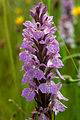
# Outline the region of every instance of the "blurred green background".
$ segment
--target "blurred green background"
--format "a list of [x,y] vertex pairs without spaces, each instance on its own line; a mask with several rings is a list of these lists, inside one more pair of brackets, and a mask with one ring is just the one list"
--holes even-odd
[[[23,120],[26,118],[26,114],[27,116],[31,116],[31,112],[34,110],[35,102],[34,100],[30,102],[26,102],[24,97],[23,99],[21,96],[21,93],[24,86],[21,85],[21,80],[23,76],[24,72],[25,71],[21,71],[21,67],[23,63],[19,61],[19,56],[20,50],[19,48],[21,44],[23,39],[22,34],[22,29],[25,27],[21,24],[26,20],[32,20],[32,18],[30,16],[29,10],[35,8],[33,7],[41,1],[39,0],[0,0],[0,120]],[[67,59],[64,61],[62,62],[64,63],[64,67],[61,69],[61,73],[65,75],[68,75],[72,77],[74,81],[72,83],[67,77],[66,82],[63,82],[62,92],[64,96],[68,98],[70,100],[67,102],[62,102],[68,107],[63,113],[59,113],[56,117],[56,120],[80,120],[80,82],[75,82],[75,79],[77,79],[78,74],[77,69],[78,70],[79,70],[79,64],[80,54],[77,55],[77,53],[80,53],[80,16],[76,18],[74,18],[73,23],[75,38],[74,36],[76,47],[75,49],[69,49],[71,55],[74,54],[78,57],[73,57],[73,59],[76,65],[77,71],[71,59]],[[58,27],[61,18],[62,12],[62,0],[43,0],[44,5],[46,5],[48,6],[48,10],[50,15],[54,16],[53,22],[54,21],[57,27]],[[65,45],[61,46],[60,47],[60,53],[62,57],[61,59],[64,60],[69,55],[66,49]],[[74,6],[79,6],[80,4],[80,0],[74,0]],[[57,39],[60,43],[61,41],[61,40],[57,32],[56,31]]]

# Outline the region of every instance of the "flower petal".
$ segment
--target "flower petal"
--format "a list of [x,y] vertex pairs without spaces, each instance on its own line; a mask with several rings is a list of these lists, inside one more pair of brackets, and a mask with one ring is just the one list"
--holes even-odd
[[59,90],[57,94],[57,95],[59,99],[62,99],[68,101],[68,99],[63,96]]
[[24,88],[24,89],[21,96],[25,97],[26,99],[26,101],[30,101],[35,97],[35,93],[34,90],[33,90],[29,88]]
[[57,89],[56,85],[52,85],[52,83],[50,82],[45,82],[47,83],[43,83],[39,85],[39,89],[40,89],[42,93],[49,93],[56,94],[57,90]]

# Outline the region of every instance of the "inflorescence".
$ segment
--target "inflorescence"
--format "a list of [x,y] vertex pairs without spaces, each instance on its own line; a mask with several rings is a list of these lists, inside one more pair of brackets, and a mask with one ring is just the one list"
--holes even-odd
[[20,61],[23,61],[24,63],[24,67],[23,65],[22,70],[25,70],[25,73],[22,80],[22,85],[26,84],[27,81],[29,85],[29,87],[24,89],[21,96],[26,98],[26,101],[30,101],[33,99],[36,101],[37,105],[35,108],[35,111],[32,112],[33,115],[31,119],[30,117],[30,120],[35,120],[36,117],[38,117],[38,120],[52,120],[52,112],[55,112],[56,116],[59,111],[63,112],[67,107],[60,102],[62,99],[67,101],[68,99],[64,97],[63,96],[60,91],[62,84],[59,83],[55,84],[53,80],[55,78],[59,79],[59,77],[64,80],[63,76],[60,73],[58,69],[61,68],[62,68],[63,64],[61,60],[59,58],[60,56],[58,52],[59,52],[59,44],[57,40],[55,38],[55,34],[56,30],[55,27],[52,27],[53,23],[54,22],[50,22],[53,18],[52,16],[48,16],[46,12],[47,10],[47,6],[45,7],[41,10],[42,6],[42,2],[41,2],[35,7],[36,11],[34,13],[31,9],[30,12],[30,13],[33,18],[35,22],[34,24],[29,21],[26,21],[24,24],[25,28],[26,27],[23,31],[24,33],[22,34],[24,38],[23,41],[23,42],[20,48],[22,49],[26,49],[24,51],[20,53]]
[[60,32],[62,37],[68,48],[75,48],[74,39],[74,31],[72,23],[73,17],[71,13],[73,8],[73,0],[63,0],[63,4],[62,17],[60,24]]

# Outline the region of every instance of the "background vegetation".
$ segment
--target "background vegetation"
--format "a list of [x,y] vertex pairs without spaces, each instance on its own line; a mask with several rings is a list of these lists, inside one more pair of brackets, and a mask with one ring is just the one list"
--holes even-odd
[[[22,32],[23,26],[19,19],[18,18],[18,23],[15,22],[19,16],[23,16],[23,17],[22,21],[29,20],[33,20],[30,16],[29,10],[34,8],[33,7],[41,0],[0,0],[0,120],[24,120],[27,114],[27,116],[31,116],[31,112],[34,110],[34,106],[35,104],[34,100],[30,102],[26,102],[25,100],[26,99],[21,97],[21,93],[24,86],[21,85],[21,81],[24,71],[21,71],[21,67],[23,63],[19,61],[19,54],[20,50],[19,48],[22,42],[23,37],[22,36]],[[79,75],[79,69],[80,49],[80,16],[76,18],[75,17],[73,23],[75,36],[74,36],[76,47],[75,49],[69,49],[71,55],[74,54],[72,58],[66,56],[70,56],[64,44],[62,47],[60,44],[60,53],[62,57],[63,58],[61,58],[64,64],[64,66],[60,72],[64,75],[68,75],[72,77],[72,79],[69,79],[71,78],[67,76],[65,82],[62,81],[63,85],[62,90],[63,95],[69,99],[69,101],[65,103],[68,108],[63,113],[59,113],[56,117],[56,120],[80,120],[80,83],[77,79]],[[48,5],[48,11],[50,15],[55,16],[53,20],[58,28],[60,20],[61,19],[62,11],[62,0],[43,0],[43,4]],[[74,4],[75,6],[79,6],[80,4],[80,0],[74,0]],[[60,43],[62,40],[59,35],[56,31],[57,39]],[[19,8],[23,11],[19,13],[16,12],[15,8]],[[75,66],[74,64],[75,61]]]

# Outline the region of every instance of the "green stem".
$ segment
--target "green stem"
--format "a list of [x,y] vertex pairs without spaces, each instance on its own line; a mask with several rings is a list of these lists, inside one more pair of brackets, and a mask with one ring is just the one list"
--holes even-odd
[[8,50],[10,58],[11,66],[12,70],[12,74],[13,78],[16,88],[17,88],[16,82],[16,78],[15,67],[13,59],[12,49],[11,46],[9,32],[7,22],[7,15],[6,11],[8,11],[6,9],[5,0],[2,0],[3,10],[4,16],[3,17],[5,30],[5,33],[8,46]]
[[50,16],[51,14],[51,0],[48,0],[48,12]]
[[28,118],[29,118],[22,108],[12,99],[7,100],[11,103],[13,103],[18,109],[19,110]]
[[64,62],[66,60],[70,59],[72,56],[72,58],[76,57],[80,57],[80,53],[75,53],[77,54],[74,54],[70,56],[65,57],[61,60]]
[[54,113],[54,120],[55,120],[55,111]]

